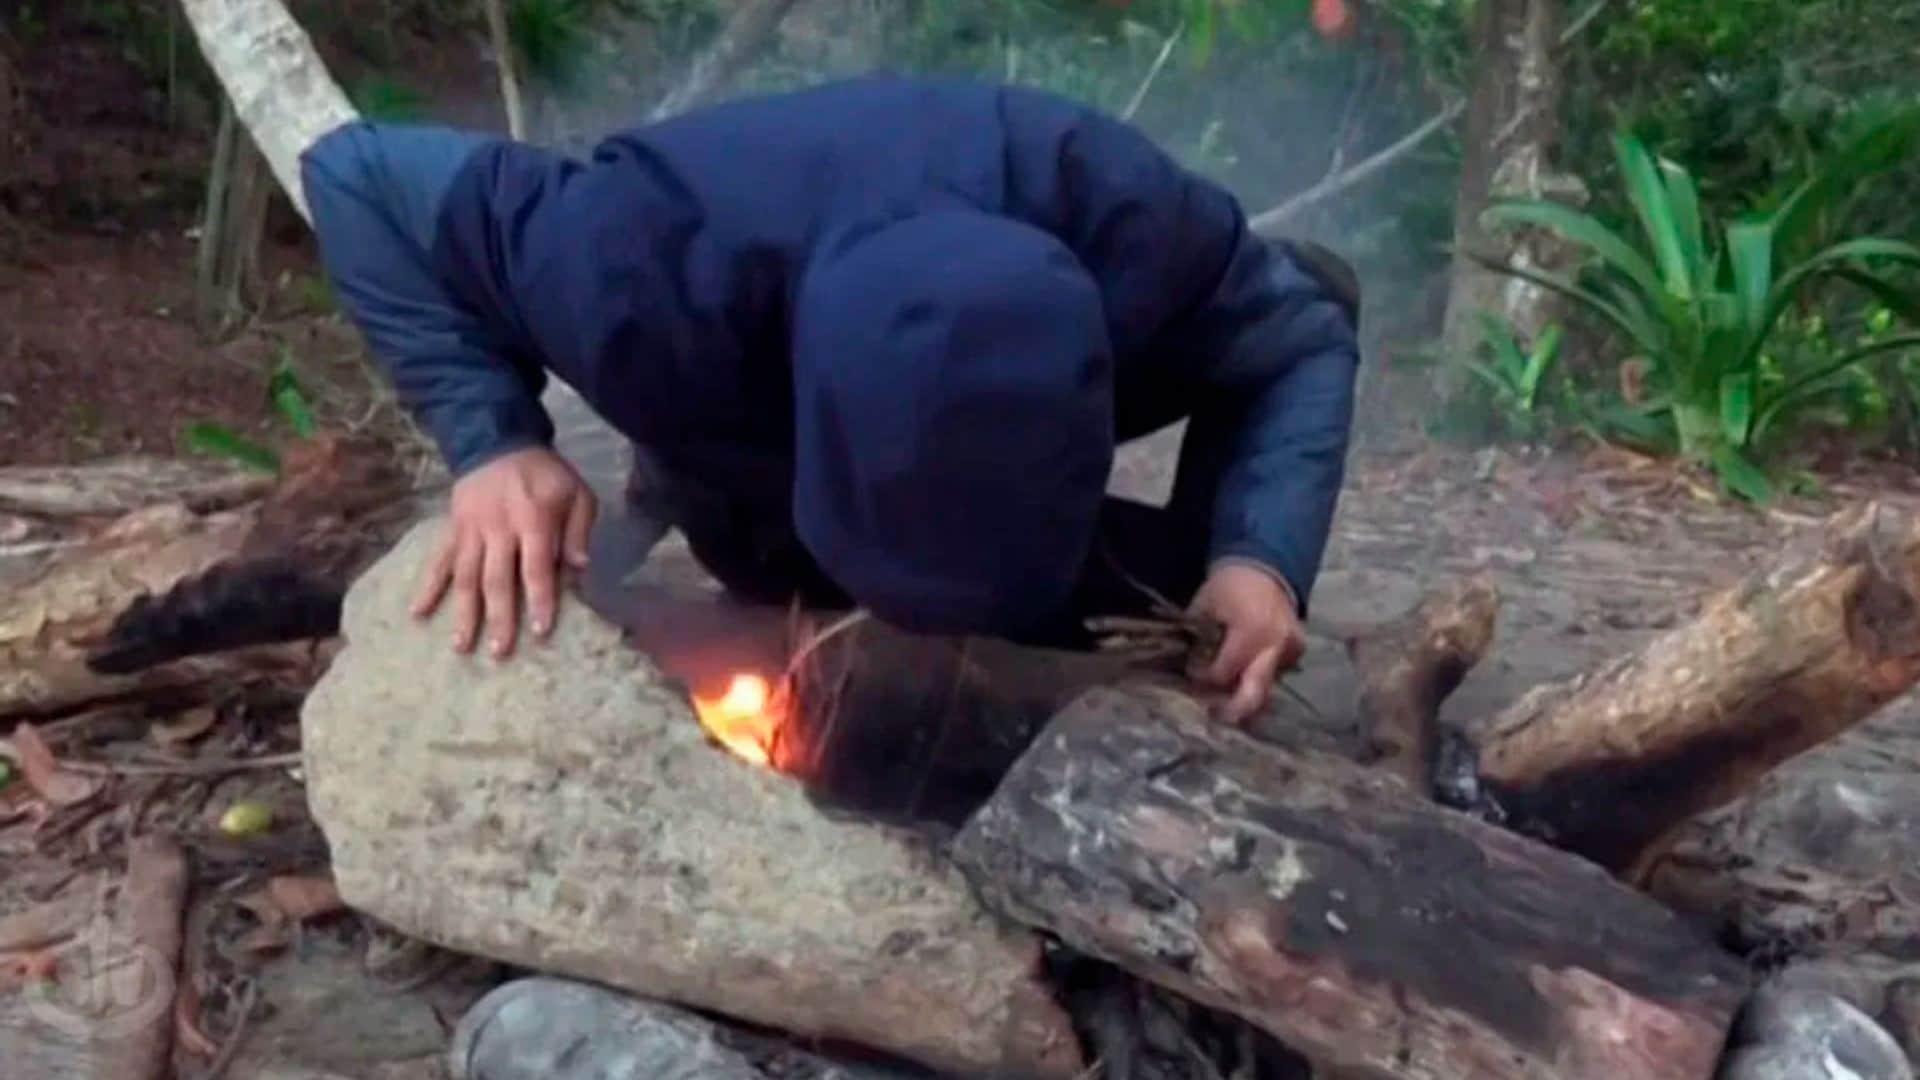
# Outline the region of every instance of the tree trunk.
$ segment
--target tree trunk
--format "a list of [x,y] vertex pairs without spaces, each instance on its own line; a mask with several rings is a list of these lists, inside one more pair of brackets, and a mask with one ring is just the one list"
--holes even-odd
[[1325,1065],[1365,1075],[1415,1078],[1704,1080],[1710,1076],[1746,984],[1743,966],[1665,909],[1578,859],[1422,800],[1388,777],[1341,760],[1265,746],[1213,722],[1186,696],[1150,688],[1091,692],[1053,722],[955,843],[954,856],[989,906],[1196,1001],[1237,1014]]
[[[1554,156],[1559,138],[1561,80],[1556,48],[1564,16],[1562,0],[1482,0],[1474,32],[1476,65],[1462,138],[1463,155],[1454,227],[1455,250],[1443,334],[1445,354],[1452,362],[1472,354],[1480,342],[1479,313],[1488,312],[1512,325],[1523,344],[1532,342],[1557,316],[1557,298],[1537,287],[1488,271],[1467,253],[1489,254],[1534,267],[1556,267],[1567,260],[1565,251],[1549,236],[1538,231],[1492,234],[1481,226],[1481,216],[1495,200],[1511,197],[1585,197],[1577,179],[1554,172]],[[1462,367],[1449,361],[1438,368],[1440,400],[1450,400],[1460,385]]]
[[1509,824],[1632,876],[1675,827],[1748,791],[1774,766],[1853,727],[1920,680],[1920,521],[1910,514],[1874,505],[1837,517],[1815,550],[1789,553],[1780,563],[1710,602],[1695,619],[1593,673],[1564,684],[1536,689],[1470,737],[1473,761],[1457,760],[1446,768],[1450,800],[1494,813]]
[[322,136],[358,115],[326,69],[307,36],[278,0],[181,0],[207,60],[280,185],[303,217],[309,215],[299,173],[299,155]]
[[266,163],[251,137],[239,124],[231,102],[223,98],[221,119],[209,175],[196,268],[196,319],[203,334],[212,339],[224,338],[238,328],[254,305],[264,297],[260,278],[259,253],[272,193],[272,180]]

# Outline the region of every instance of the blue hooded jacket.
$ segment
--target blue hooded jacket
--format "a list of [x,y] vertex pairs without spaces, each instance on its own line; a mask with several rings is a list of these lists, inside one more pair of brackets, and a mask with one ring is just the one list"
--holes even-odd
[[431,127],[353,122],[322,138],[303,158],[303,181],[329,276],[345,306],[456,474],[553,435],[538,399],[547,371],[567,381],[616,428],[672,463],[676,456],[758,455],[788,462],[793,525],[819,566],[858,602],[910,630],[1002,633],[1047,617],[1064,602],[1088,552],[1115,445],[1191,416],[1222,443],[1223,469],[1211,487],[1210,555],[1254,561],[1283,577],[1304,607],[1319,566],[1342,479],[1358,357],[1352,311],[1303,265],[1253,236],[1229,193],[1182,168],[1135,130],[1085,107],[1036,91],[963,82],[875,76],[717,106],[607,137],[586,162],[501,138]]

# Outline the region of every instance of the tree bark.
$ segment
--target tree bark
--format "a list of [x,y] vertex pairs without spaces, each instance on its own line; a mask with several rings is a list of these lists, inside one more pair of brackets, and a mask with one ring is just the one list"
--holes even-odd
[[1235,1013],[1331,1068],[1395,1077],[1560,1080],[1709,1078],[1745,987],[1745,968],[1667,910],[1578,859],[1422,800],[1388,777],[1345,761],[1266,746],[1210,721],[1192,700],[1167,691],[1104,689],[1087,694],[1052,723],[955,843],[954,856],[989,906],[1203,1004]]
[[300,155],[322,136],[358,115],[325,68],[308,37],[278,0],[181,0],[207,60],[281,186],[303,218],[309,215],[298,168]]
[[1712,600],[1694,620],[1659,637],[1639,651],[1569,683],[1538,688],[1470,737],[1471,753],[1447,767],[1451,800],[1495,813],[1510,825],[1633,876],[1675,827],[1746,792],[1774,766],[1853,727],[1920,680],[1920,522],[1906,512],[1872,505],[1838,516],[1813,550],[1789,553],[1775,566]]
[[[1479,313],[1488,312],[1512,324],[1521,340],[1528,343],[1557,318],[1557,300],[1543,289],[1490,272],[1467,253],[1492,255],[1535,267],[1555,266],[1567,257],[1550,236],[1540,232],[1492,234],[1482,227],[1481,216],[1496,199],[1511,197],[1585,196],[1576,179],[1556,173],[1553,160],[1559,137],[1560,65],[1555,52],[1564,16],[1562,0],[1486,0],[1479,4],[1474,34],[1476,65],[1462,137],[1463,154],[1454,228],[1454,250],[1443,336],[1448,357],[1470,356],[1480,343]],[[1442,399],[1452,398],[1462,376],[1459,364],[1442,364],[1437,368]]]

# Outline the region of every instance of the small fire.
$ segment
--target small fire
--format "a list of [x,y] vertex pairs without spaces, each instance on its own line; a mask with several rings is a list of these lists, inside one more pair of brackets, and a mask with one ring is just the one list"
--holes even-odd
[[693,696],[694,709],[703,727],[723,746],[738,756],[756,765],[771,766],[774,744],[780,728],[780,714],[767,680],[759,675],[742,673],[734,675],[725,694],[718,699]]

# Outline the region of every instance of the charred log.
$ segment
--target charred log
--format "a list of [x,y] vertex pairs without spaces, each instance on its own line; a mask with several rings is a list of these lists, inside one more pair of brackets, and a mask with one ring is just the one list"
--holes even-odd
[[1538,688],[1470,737],[1470,752],[1454,763],[1446,783],[1454,801],[1497,815],[1514,827],[1633,876],[1675,828],[1697,814],[1726,804],[1749,790],[1774,766],[1853,727],[1920,680],[1920,523],[1906,512],[1872,505],[1837,518],[1814,550],[1790,553],[1775,565],[1709,602],[1695,619],[1593,673],[1564,684]]
[[146,507],[121,517],[63,554],[0,602],[0,717],[57,713],[103,699],[204,685],[208,680],[266,667],[282,671],[300,662],[273,647],[336,633],[339,597],[356,574],[416,515],[405,484],[379,447],[324,439],[288,453],[285,471],[265,499],[204,514],[177,503]]
[[1209,721],[1190,699],[1164,690],[1092,691],[1053,722],[955,843],[955,857],[989,906],[1200,1003],[1235,1013],[1327,1066],[1405,1077],[1704,1078],[1710,1076],[1745,987],[1744,967],[1672,913],[1583,861],[1427,802],[1381,774],[1341,760],[1266,746]]

